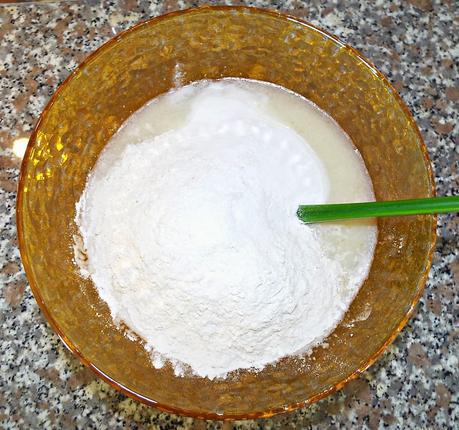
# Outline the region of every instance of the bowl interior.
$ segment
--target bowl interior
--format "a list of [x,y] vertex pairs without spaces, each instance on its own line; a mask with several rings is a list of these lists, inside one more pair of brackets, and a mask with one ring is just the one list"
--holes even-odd
[[236,377],[221,381],[193,377],[175,378],[171,367],[155,370],[141,344],[128,339],[113,325],[107,306],[100,300],[91,283],[80,278],[73,260],[73,245],[75,205],[84,187],[86,178],[107,141],[127,117],[149,100],[173,87],[178,81],[183,84],[205,78],[240,77],[264,80],[281,85],[307,97],[331,115],[349,135],[362,154],[372,179],[377,199],[390,199],[433,196],[433,182],[426,152],[416,126],[400,99],[384,79],[355,52],[332,37],[304,23],[275,13],[245,8],[204,8],[168,15],[142,24],[120,35],[93,54],[60,88],[46,109],[31,139],[22,167],[18,207],[18,223],[21,254],[35,296],[53,326],[67,345],[86,363],[112,384],[141,401],[185,414],[211,418],[235,418],[265,416],[297,407],[322,397],[368,366],[402,327],[421,294],[429,267],[434,238],[435,218],[429,215],[379,220],[379,237],[374,260],[369,276],[342,322],[328,340],[328,348],[316,348],[311,356],[301,361],[289,358],[258,373],[242,372]]

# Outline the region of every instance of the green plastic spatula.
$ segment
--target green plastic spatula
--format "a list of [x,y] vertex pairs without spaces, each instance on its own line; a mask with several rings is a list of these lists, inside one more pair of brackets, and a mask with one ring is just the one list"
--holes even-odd
[[313,223],[331,221],[360,218],[381,217],[424,214],[431,214],[453,212],[459,212],[459,196],[451,196],[449,197],[439,197],[418,199],[391,201],[382,201],[358,203],[329,204],[313,205],[300,205],[297,212],[298,218],[306,223]]

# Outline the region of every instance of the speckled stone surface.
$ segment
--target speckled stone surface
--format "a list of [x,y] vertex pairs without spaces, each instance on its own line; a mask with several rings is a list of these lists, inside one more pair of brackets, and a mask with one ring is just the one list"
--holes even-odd
[[[118,32],[144,19],[177,9],[195,6],[200,2],[169,0],[152,2],[131,0],[108,1],[90,0],[85,3],[76,2],[0,4],[0,310],[0,428],[99,428],[205,429],[396,428],[459,428],[458,369],[459,343],[458,314],[459,306],[459,219],[457,215],[441,215],[438,228],[439,238],[429,281],[415,316],[382,358],[359,379],[350,383],[340,392],[308,408],[265,420],[230,423],[207,422],[166,414],[136,403],[97,379],[68,352],[46,322],[31,294],[20,262],[15,229],[15,199],[20,160],[12,151],[14,140],[28,136],[46,102],[59,84],[87,54]],[[244,3],[254,6],[276,8],[306,19],[334,33],[364,53],[389,77],[412,111],[421,129],[431,155],[439,194],[459,194],[459,2],[452,0],[367,1],[272,1],[257,0]]]

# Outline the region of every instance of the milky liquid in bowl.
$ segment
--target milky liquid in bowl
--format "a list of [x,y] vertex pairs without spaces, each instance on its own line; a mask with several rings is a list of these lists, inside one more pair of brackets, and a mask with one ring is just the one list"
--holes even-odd
[[[216,82],[199,82],[158,97],[133,115],[109,142],[98,160],[79,205],[77,217],[89,259],[82,272],[89,273],[102,299],[107,302],[115,320],[121,320],[144,340],[156,367],[161,367],[167,359],[173,363],[179,376],[187,369],[201,376],[224,377],[228,372],[243,368],[259,369],[285,356],[304,353],[323,341],[338,324],[368,273],[376,241],[376,228],[372,220],[312,226],[302,225],[295,216],[297,206],[302,203],[369,201],[374,199],[371,183],[362,159],[348,137],[331,118],[309,101],[280,87],[256,81],[227,79]],[[227,318],[221,318],[214,310],[217,305],[222,306]],[[251,196],[252,186],[264,181],[264,185]],[[202,152],[192,152],[198,145],[205,145]],[[130,165],[122,167],[128,157],[132,157]],[[141,180],[151,176],[157,178],[150,182]],[[180,174],[189,168],[189,177]],[[167,168],[161,166],[169,156]],[[257,237],[253,246],[251,235]]]

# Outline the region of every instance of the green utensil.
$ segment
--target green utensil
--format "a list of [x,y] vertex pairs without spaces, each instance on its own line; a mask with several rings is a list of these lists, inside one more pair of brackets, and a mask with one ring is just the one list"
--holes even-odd
[[450,196],[448,197],[439,197],[418,199],[391,201],[382,201],[358,203],[329,204],[313,205],[300,205],[297,212],[298,218],[306,223],[311,223],[340,220],[360,218],[379,217],[441,213],[452,212],[459,212],[459,196]]

